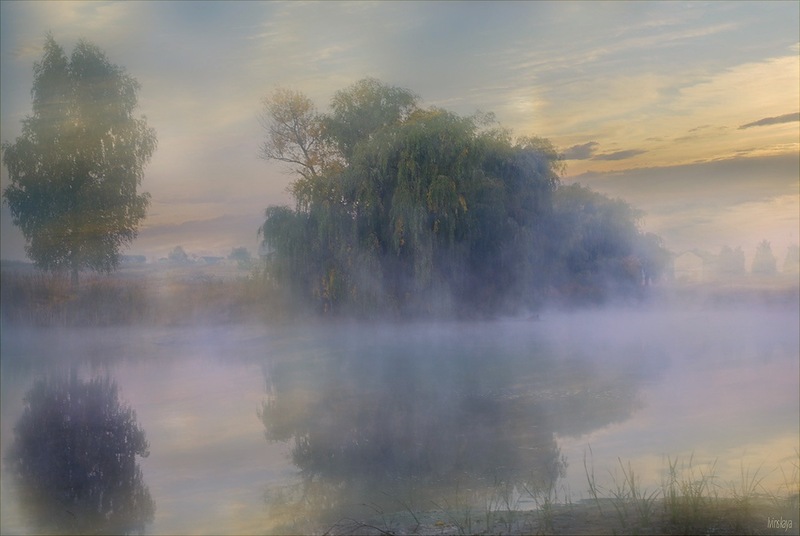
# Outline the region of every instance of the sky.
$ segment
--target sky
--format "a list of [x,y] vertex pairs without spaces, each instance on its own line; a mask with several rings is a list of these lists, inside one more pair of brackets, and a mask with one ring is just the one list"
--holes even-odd
[[[286,190],[293,177],[279,164],[257,158],[264,131],[259,121],[263,98],[279,86],[304,92],[325,112],[334,93],[367,76],[414,91],[426,106],[437,106],[462,115],[489,111],[516,135],[548,137],[566,158],[565,184],[579,182],[643,210],[642,229],[660,235],[675,254],[696,248],[716,253],[723,245],[741,246],[749,260],[761,239],[770,240],[780,268],[788,246],[800,242],[800,2],[234,2],[101,2],[16,2],[0,1],[0,138],[13,144],[31,107],[32,67],[40,57],[47,31],[69,54],[80,37],[97,45],[141,84],[137,111],[158,134],[158,147],[145,172],[141,190],[151,193],[151,206],[137,238],[124,253],[146,255],[151,261],[167,255],[177,244],[193,255],[226,255],[240,245],[257,252],[257,230],[269,205],[294,203]],[[4,202],[0,211],[0,258],[24,260],[24,242]],[[8,185],[8,170],[2,165],[0,188]]]

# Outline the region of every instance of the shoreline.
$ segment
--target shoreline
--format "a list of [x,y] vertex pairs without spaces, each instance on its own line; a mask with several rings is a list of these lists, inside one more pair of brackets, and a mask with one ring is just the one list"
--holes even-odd
[[[343,518],[333,523],[321,524],[311,530],[314,534],[339,535],[352,534],[375,535],[421,535],[504,534],[511,535],[534,534],[599,535],[637,534],[687,534],[752,535],[792,534],[797,535],[800,528],[797,517],[797,497],[785,499],[785,506],[775,505],[775,499],[764,497],[755,498],[745,506],[734,498],[708,498],[694,514],[673,519],[667,499],[659,498],[647,502],[647,506],[634,500],[621,501],[609,498],[583,499],[575,503],[541,505],[537,510],[486,510],[468,509],[460,511],[430,510],[418,512],[400,511],[359,519]],[[794,518],[790,513],[794,507]]]

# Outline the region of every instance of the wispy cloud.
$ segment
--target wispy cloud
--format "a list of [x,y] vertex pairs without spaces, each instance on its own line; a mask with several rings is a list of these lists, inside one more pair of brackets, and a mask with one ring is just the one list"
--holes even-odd
[[42,45],[43,39],[38,37],[34,40],[27,40],[16,45],[13,50],[12,54],[15,60],[38,60],[41,55],[43,49]]
[[678,112],[698,113],[702,111],[709,123],[720,124],[728,124],[747,113],[753,115],[788,109],[796,107],[800,94],[800,88],[797,83],[800,76],[800,64],[797,60],[797,56],[793,54],[766,58],[762,60],[740,64],[697,81],[680,89],[675,108]]
[[717,248],[725,244],[749,246],[764,238],[773,241],[774,251],[782,253],[787,245],[798,240],[798,204],[800,189],[797,180],[800,165],[796,155],[783,154],[778,156],[744,157],[686,165],[623,170],[609,173],[590,172],[570,178],[613,197],[620,197],[645,212],[644,221],[646,229],[663,237],[669,248],[679,250],[697,247],[709,249]]
[[639,155],[647,152],[646,150],[636,149],[631,149],[629,150],[625,150],[608,153],[596,155],[591,158],[593,160],[614,161],[627,159],[632,158]]
[[768,117],[760,119],[756,121],[744,124],[737,128],[741,130],[753,127],[764,126],[785,123],[800,121],[800,112],[795,112],[773,117]]
[[594,141],[586,143],[572,146],[565,150],[562,154],[565,160],[584,160],[591,159],[594,154],[594,152],[599,143]]
[[177,224],[163,224],[144,227],[140,232],[132,251],[145,251],[164,257],[175,245],[181,245],[188,252],[200,255],[227,254],[233,247],[244,246],[253,252],[258,248],[257,230],[263,219],[262,214],[225,214],[219,216],[182,222]]
[[706,140],[711,137],[718,136],[724,133],[728,130],[728,127],[722,126],[706,125],[702,125],[688,130],[686,135],[674,139],[675,142],[683,142],[694,141],[704,139]]
[[664,210],[669,207],[684,207],[695,201],[716,209],[750,200],[774,197],[790,192],[794,194],[800,193],[797,177],[800,172],[800,165],[796,155],[782,154],[778,155],[741,157],[682,165],[632,169],[622,169],[612,172],[589,172],[575,176],[570,179],[604,190],[611,195],[621,197],[647,210]]

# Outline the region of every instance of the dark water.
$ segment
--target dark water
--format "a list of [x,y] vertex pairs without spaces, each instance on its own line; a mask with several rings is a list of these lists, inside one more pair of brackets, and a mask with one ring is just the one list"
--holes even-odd
[[516,508],[530,508],[538,492],[573,501],[588,497],[583,461],[589,447],[599,483],[607,485],[620,458],[632,462],[645,486],[659,486],[667,457],[692,458],[695,470],[714,463],[719,482],[740,480],[742,467],[762,470],[764,488],[779,491],[800,447],[800,347],[796,309],[725,311],[626,311],[544,315],[542,319],[468,323],[135,329],[47,330],[2,329],[2,532],[256,533],[304,530],[346,517],[410,508],[419,511],[458,501],[480,501],[501,487]]

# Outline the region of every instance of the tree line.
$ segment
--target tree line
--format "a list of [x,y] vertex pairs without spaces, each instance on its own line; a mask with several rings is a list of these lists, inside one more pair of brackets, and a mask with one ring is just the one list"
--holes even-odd
[[728,245],[723,246],[717,254],[695,249],[676,256],[676,264],[682,255],[688,254],[693,256],[701,262],[705,270],[716,276],[724,278],[741,277],[747,274],[762,277],[771,277],[779,274],[794,275],[800,272],[800,248],[796,245],[789,245],[782,264],[779,268],[778,259],[773,252],[771,243],[765,239],[759,242],[754,251],[749,272],[746,267],[745,254],[740,245],[733,249]]
[[[264,99],[261,120],[266,133],[259,156],[286,164],[295,177],[289,187],[295,206],[270,206],[258,231],[266,256],[265,279],[295,301],[324,312],[354,314],[491,314],[532,310],[549,301],[601,301],[612,296],[632,296],[659,276],[669,258],[659,238],[638,229],[639,212],[620,200],[611,199],[580,185],[562,185],[563,158],[547,139],[515,136],[486,113],[464,117],[440,108],[423,106],[417,94],[368,77],[334,94],[327,112],[319,112],[311,100],[300,92],[281,88]],[[70,272],[76,285],[79,270],[111,271],[118,266],[120,248],[131,243],[146,212],[150,195],[139,191],[144,168],[156,148],[156,135],[143,118],[133,117],[139,84],[94,45],[80,40],[70,58],[49,34],[41,61],[34,63],[33,114],[23,121],[22,135],[1,147],[11,183],[2,193],[25,237],[27,254],[41,269]]]

